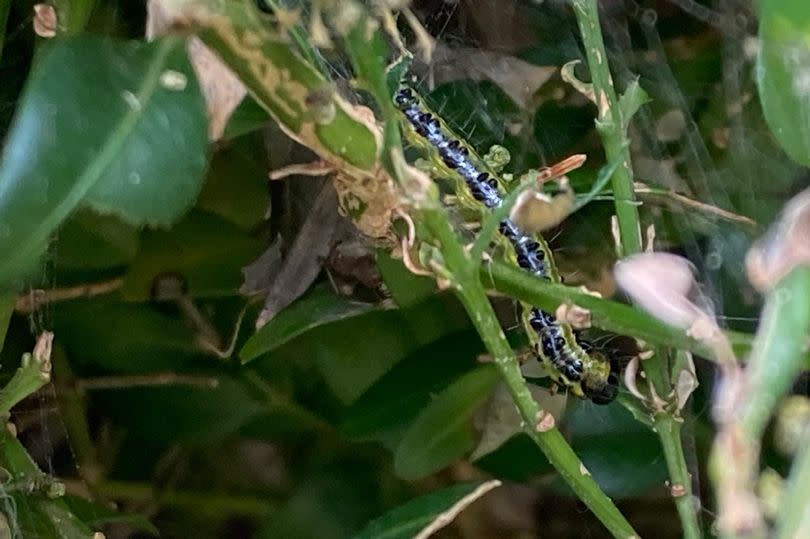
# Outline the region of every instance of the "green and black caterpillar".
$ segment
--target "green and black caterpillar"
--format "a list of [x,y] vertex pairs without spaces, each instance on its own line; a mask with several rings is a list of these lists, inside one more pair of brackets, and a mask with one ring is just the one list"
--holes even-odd
[[[531,305],[524,305],[522,318],[525,329],[540,360],[549,367],[555,382],[570,388],[575,395],[589,399],[598,404],[606,404],[614,400],[618,392],[618,362],[602,353],[580,338],[569,324],[560,322],[551,314]],[[493,211],[503,203],[505,188],[498,176],[474,150],[470,148],[435,114],[429,111],[417,94],[408,86],[401,86],[393,98],[407,125],[406,136],[417,145],[434,152],[443,173],[458,180],[466,186],[466,194],[459,193],[459,198],[486,210]],[[541,236],[524,233],[512,220],[506,218],[499,223],[499,232],[511,248],[510,258],[520,267],[536,276],[556,282],[561,282],[548,245]]]

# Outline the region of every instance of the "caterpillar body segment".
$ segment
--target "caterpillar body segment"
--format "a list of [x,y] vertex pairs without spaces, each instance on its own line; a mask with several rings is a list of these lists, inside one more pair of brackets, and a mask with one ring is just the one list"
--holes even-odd
[[[505,187],[502,181],[477,153],[465,143],[435,114],[430,111],[414,91],[406,86],[401,86],[394,96],[394,100],[403,117],[406,137],[414,145],[428,151],[442,174],[454,180],[459,201],[466,207],[482,212],[493,211],[504,202]],[[553,315],[534,306],[523,304],[522,323],[539,358],[547,366],[556,382],[569,388],[577,396],[587,398],[598,404],[605,404],[614,400],[618,392],[618,364],[577,337],[569,324],[558,321]],[[507,218],[499,223],[500,240],[511,262],[538,277],[559,283],[561,280],[548,245],[541,236],[524,233],[514,222]]]

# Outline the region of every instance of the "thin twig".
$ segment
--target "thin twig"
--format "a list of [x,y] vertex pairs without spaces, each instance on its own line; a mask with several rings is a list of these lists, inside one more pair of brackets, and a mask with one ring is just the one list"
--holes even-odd
[[[612,184],[622,255],[627,256],[642,251],[639,211],[635,196],[628,141],[626,130],[630,118],[624,118],[612,80],[600,24],[597,0],[571,0],[581,33],[593,85],[594,98],[598,108],[597,129],[602,140],[608,162],[613,163],[617,160],[621,163],[612,175]],[[677,491],[676,502],[685,538],[696,539],[702,536],[696,509],[692,500],[691,481],[685,461],[676,418],[668,411],[660,410],[655,413],[656,430],[663,446],[672,485],[683,486]],[[660,349],[654,356],[644,362],[644,370],[653,390],[663,398],[668,398],[672,390],[666,361],[667,353]]]
[[77,391],[88,391],[158,386],[181,385],[210,389],[215,389],[219,384],[219,379],[215,377],[179,374],[171,372],[161,372],[138,375],[102,376],[74,380],[74,385]]
[[16,312],[23,314],[30,314],[40,306],[47,303],[51,303],[108,294],[120,288],[123,283],[123,278],[120,277],[96,283],[89,283],[65,288],[45,289],[35,289],[31,290],[27,293],[17,296],[14,308]]
[[612,185],[615,196],[616,212],[619,223],[625,255],[641,252],[641,236],[639,224],[639,216],[634,193],[629,147],[624,127],[629,119],[623,118],[610,73],[599,20],[597,0],[571,0],[578,21],[591,75],[595,100],[598,108],[598,130],[602,140],[608,162],[612,163],[618,160],[620,164],[612,176]]
[[[96,492],[108,499],[129,501],[142,503],[152,501],[163,507],[173,507],[196,511],[204,510],[207,515],[227,515],[240,514],[259,518],[264,517],[275,509],[275,504],[265,496],[260,497],[241,495],[215,494],[203,491],[181,490],[173,490],[161,491],[155,488],[153,484],[142,482],[114,481],[105,481],[96,485]],[[79,495],[85,494],[86,490],[81,482],[66,480],[65,484],[67,491]]]
[[522,417],[524,430],[541,450],[561,476],[579,498],[615,536],[625,538],[637,535],[632,527],[585,469],[582,463],[554,424],[553,416],[543,411],[533,397],[523,376],[516,356],[505,336],[478,275],[478,263],[467,256],[444,212],[440,208],[422,212],[422,221],[440,246],[448,276],[480,335]]
[[640,182],[636,182],[634,187],[636,194],[644,195],[645,194],[669,198],[685,206],[694,208],[704,213],[711,214],[731,222],[739,223],[754,228],[760,227],[757,222],[750,218],[718,207],[714,205],[701,202],[691,198],[672,190],[652,187]]

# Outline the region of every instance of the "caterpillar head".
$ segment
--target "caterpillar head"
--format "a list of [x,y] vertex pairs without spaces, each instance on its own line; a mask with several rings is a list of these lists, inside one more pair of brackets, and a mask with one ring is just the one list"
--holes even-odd
[[587,369],[581,380],[581,387],[585,397],[598,405],[605,405],[610,403],[617,397],[619,388],[619,377],[620,367],[617,360],[610,358],[602,352],[596,351],[590,351],[591,364],[589,369]]
[[398,107],[403,109],[409,106],[415,101],[415,97],[412,90],[406,87],[401,87],[394,96],[394,100]]

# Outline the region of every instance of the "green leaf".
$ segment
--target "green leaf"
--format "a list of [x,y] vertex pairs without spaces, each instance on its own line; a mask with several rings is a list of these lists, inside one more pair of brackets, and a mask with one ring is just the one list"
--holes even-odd
[[[524,422],[506,385],[500,383],[495,389],[492,396],[485,407],[477,418],[476,425],[480,430],[480,435],[478,443],[474,451],[469,456],[470,461],[475,462],[489,454],[496,451],[509,440],[520,434],[524,433]],[[562,417],[568,398],[564,393],[553,393],[547,388],[529,384],[529,390],[533,398],[538,404],[540,409],[556,418]]]
[[499,379],[497,369],[492,365],[482,365],[459,379],[440,394],[424,409],[403,438],[395,453],[394,465],[396,473],[401,477],[407,479],[417,479],[438,471],[459,459],[475,446],[475,433],[473,427],[473,415],[489,397],[493,388]]
[[327,288],[321,287],[312,291],[300,300],[295,302],[265,325],[248,340],[240,351],[240,357],[243,363],[247,363],[263,354],[270,352],[290,340],[316,327],[364,314],[376,308],[374,304],[362,303],[348,300],[338,297]]
[[242,267],[250,263],[261,251],[262,246],[259,240],[250,236],[244,229],[222,218],[196,209],[190,213],[179,223],[170,230],[146,230],[141,237],[141,248],[129,267],[121,291],[122,298],[132,301],[150,300],[156,278],[167,275],[175,275],[182,280],[186,293],[193,297],[210,297],[235,295],[242,282]]
[[272,121],[267,112],[251,97],[247,95],[233,112],[228,121],[222,138],[225,140],[231,140],[243,135],[257,130],[265,126]]
[[499,478],[517,482],[526,482],[540,475],[552,472],[554,469],[537,445],[527,434],[521,433],[511,438],[494,451],[475,461],[476,467]]
[[385,284],[397,304],[403,308],[420,303],[435,294],[437,287],[434,279],[424,276],[417,275],[408,270],[402,261],[393,258],[385,251],[381,249],[376,252],[376,263]]
[[11,489],[10,496],[4,491],[4,498],[0,515],[0,533],[2,537],[37,537],[67,539],[86,539],[92,535],[91,530],[69,511],[63,500],[48,498],[44,492],[54,481],[40,470],[17,437],[4,427],[0,431],[0,462],[6,474],[14,479],[13,483],[26,487]]
[[91,372],[120,373],[140,373],[190,368],[199,365],[199,350],[194,341],[195,333],[182,321],[147,305],[105,301],[94,299],[59,304],[53,311],[54,332],[59,335],[59,342],[65,346],[72,367],[80,374]]
[[343,404],[351,404],[375,382],[396,364],[419,348],[449,333],[468,327],[470,323],[462,307],[452,295],[443,294],[410,308],[398,310],[378,309],[316,327],[299,336],[254,362],[253,366],[263,372],[278,363],[291,363],[308,370],[317,369],[324,381]]
[[233,433],[266,411],[266,404],[253,399],[240,381],[222,372],[210,371],[198,371],[201,376],[215,376],[219,382],[216,388],[183,386],[148,387],[95,391],[94,396],[102,410],[119,424],[125,426],[128,433],[151,444],[166,443],[174,441],[214,443]]
[[0,251],[5,254],[0,266],[0,287],[17,289],[38,261],[55,229],[82,203],[104,213],[112,213],[133,224],[170,224],[192,203],[200,188],[206,160],[207,122],[202,97],[186,55],[184,41],[173,37],[149,43],[115,41],[108,39],[84,36],[57,43],[37,64],[30,77],[4,150],[0,178]]
[[757,79],[763,111],[773,134],[787,153],[798,162],[806,166],[810,165],[810,69],[810,13],[804,0],[762,0],[761,5],[759,35],[760,49],[758,61]]
[[230,142],[227,146],[216,152],[212,157],[210,169],[196,207],[217,215],[247,230],[251,230],[261,223],[268,209],[269,195],[267,169],[262,157],[265,153],[260,137],[247,136]]
[[381,503],[380,468],[375,461],[371,461],[360,451],[354,449],[337,460],[323,464],[316,464],[315,470],[304,476],[284,505],[268,517],[264,527],[254,536],[260,539],[293,538],[298,539],[344,539],[353,535],[367,521],[382,510]]
[[623,129],[627,129],[632,118],[641,106],[650,101],[649,96],[640,85],[638,78],[630,82],[624,92],[619,98],[618,106],[621,113],[621,117],[623,122]]
[[[360,121],[349,104],[328,94],[329,84],[316,69],[306,62],[290,45],[288,36],[270,29],[264,14],[259,11],[254,0],[232,0],[225,2],[214,0],[204,0],[192,2],[164,2],[166,15],[198,29],[201,39],[237,74],[255,100],[303,144],[318,151],[323,159],[327,153],[352,165],[369,171],[377,161],[377,143],[371,128]],[[313,98],[320,103],[313,106]]]
[[386,68],[386,84],[390,95],[393,95],[397,90],[409,71],[413,62],[413,56],[409,53],[402,54]]
[[[630,412],[617,403],[606,406],[597,406],[584,400],[571,402],[565,422],[566,431],[571,439],[572,447],[603,490],[611,496],[626,497],[642,494],[655,485],[661,484],[666,480],[667,472],[659,440],[647,427],[633,418]],[[559,491],[570,492],[561,479],[554,485]]]
[[469,321],[462,308],[452,295],[441,295],[407,309],[376,312],[325,327],[324,332],[312,337],[324,340],[313,351],[311,356],[327,383],[344,404],[351,404],[370,386],[397,363],[419,348],[451,332],[469,327]]
[[62,499],[70,511],[80,520],[92,528],[99,529],[108,524],[128,524],[133,528],[151,535],[156,536],[160,535],[159,531],[156,526],[149,521],[147,517],[141,514],[131,513],[122,513],[111,509],[107,506],[92,502],[81,497],[70,495],[66,495]]
[[353,539],[411,539],[443,513],[447,511],[466,497],[473,493],[485,483],[481,482],[463,483],[416,498],[394,509],[372,521],[359,533]]
[[45,474],[40,470],[16,436],[7,428],[0,429],[0,459],[3,468],[9,472],[14,478],[25,478],[36,482],[40,482],[45,478]]
[[19,525],[20,537],[25,538],[29,537],[61,539],[92,539],[94,531],[70,512],[62,500],[53,500],[27,496],[24,500],[21,494],[16,496],[17,500],[17,507],[21,508],[20,512],[15,515],[16,519],[15,524]]
[[430,401],[431,396],[443,390],[454,380],[477,366],[476,356],[484,350],[475,332],[467,331],[450,334],[417,350],[398,363],[363,394],[345,413],[342,430],[348,437],[359,440],[378,440],[386,442],[389,447],[399,440],[405,428]]
[[80,209],[71,216],[59,230],[58,235],[57,264],[60,269],[81,270],[104,269],[124,266],[134,259],[139,247],[139,233],[136,228],[111,215],[100,215],[88,209]]

